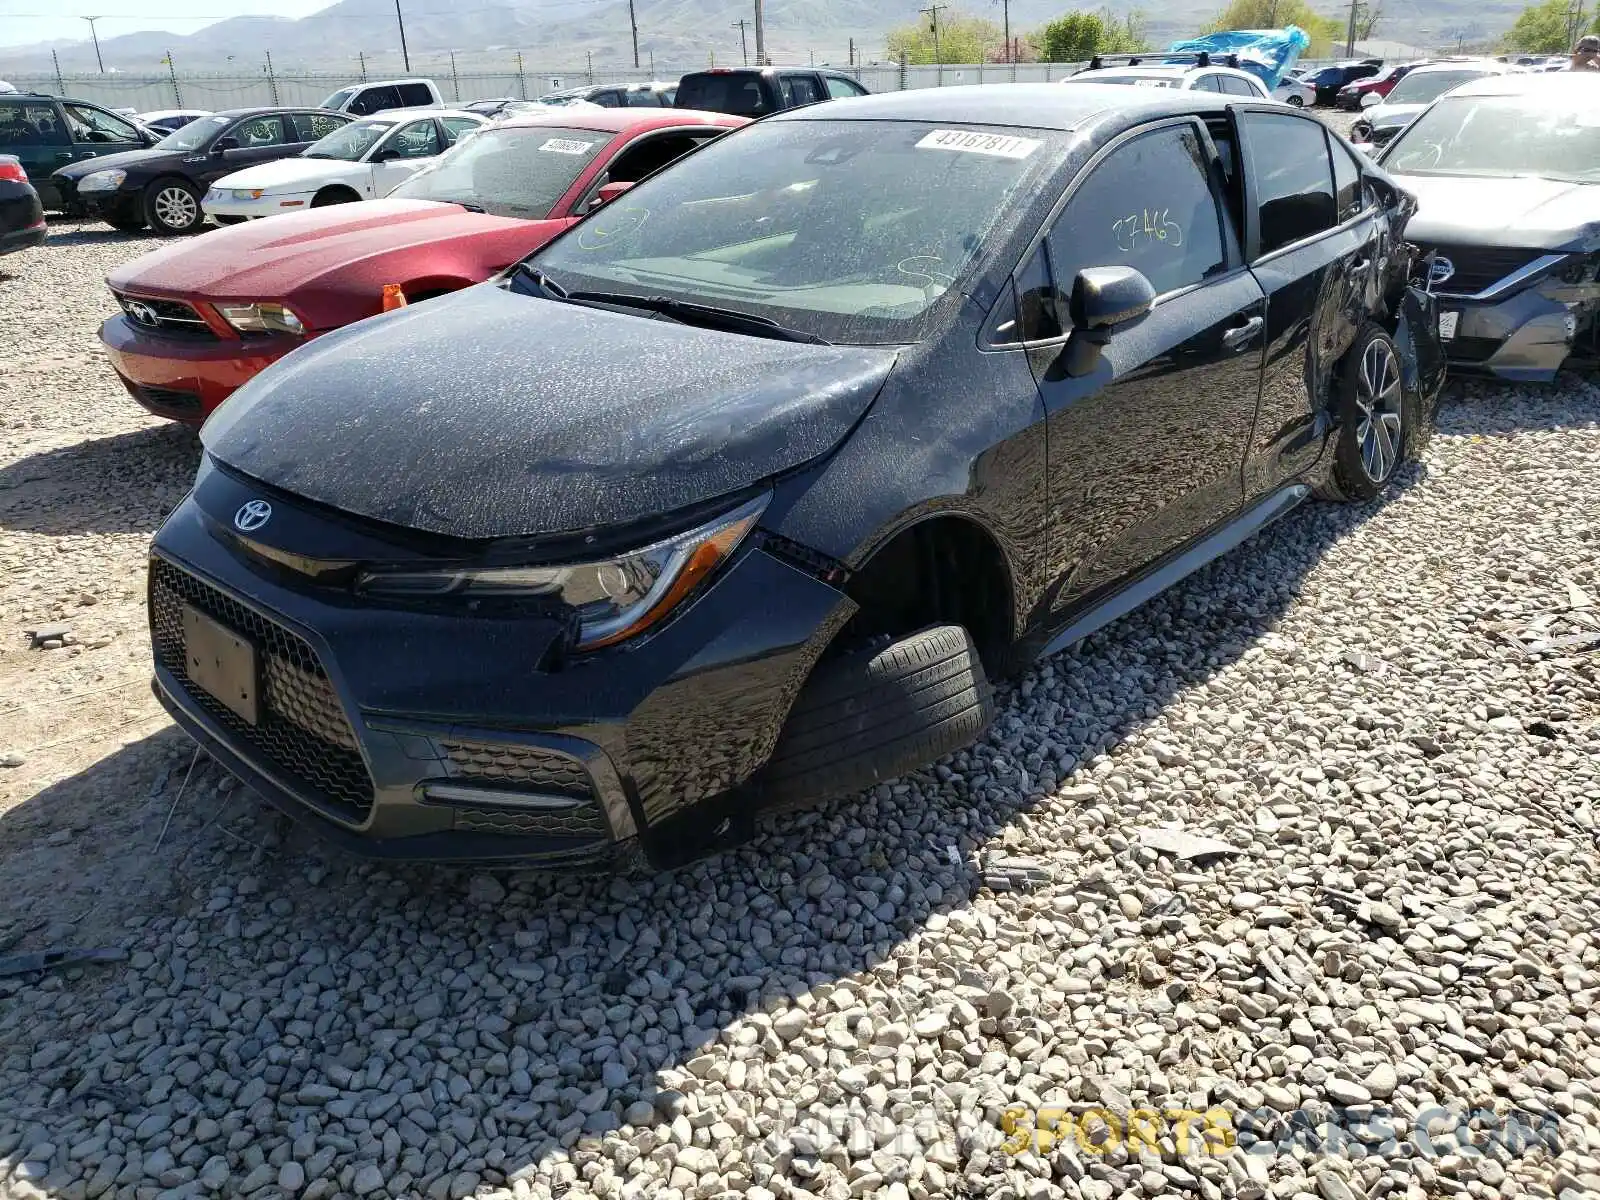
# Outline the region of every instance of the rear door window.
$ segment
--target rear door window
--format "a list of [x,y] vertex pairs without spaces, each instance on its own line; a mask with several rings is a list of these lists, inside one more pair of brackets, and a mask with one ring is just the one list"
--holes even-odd
[[704,73],[685,77],[681,82],[675,103],[677,107],[708,110],[749,117],[763,116],[773,111],[763,91],[760,77],[747,73],[736,74]]
[[8,151],[12,146],[65,145],[70,141],[67,128],[52,102],[27,100],[21,101],[0,97],[0,151]]
[[348,123],[346,119],[326,113],[314,112],[300,112],[288,115],[294,130],[294,140],[298,142],[314,142]]
[[786,75],[781,78],[781,92],[786,107],[799,107],[819,102],[823,98],[819,95],[815,77],[807,75]]
[[1224,93],[1232,95],[1259,98],[1259,94],[1250,85],[1246,80],[1233,76],[1221,76],[1222,89]]
[[1115,149],[1078,188],[1047,237],[1052,272],[1059,287],[1069,294],[1078,271],[1103,266],[1129,266],[1144,274],[1159,295],[1193,286],[1227,269],[1221,212],[1213,189],[1210,151],[1195,128],[1186,124],[1144,133]]
[[364,89],[349,106],[349,111],[358,115],[366,115],[402,106],[397,87],[386,85]]
[[1337,225],[1334,186],[1324,126],[1317,119],[1257,112],[1243,112],[1241,118],[1258,208],[1260,232],[1259,253],[1264,255],[1327,230]]
[[1219,93],[1222,89],[1218,76],[1214,74],[1208,74],[1200,77],[1193,90],[1202,90]]
[[621,93],[615,90],[604,90],[593,94],[588,98],[591,103],[604,107],[624,107]]
[[401,102],[405,106],[428,106],[434,103],[434,96],[428,85],[423,83],[409,83],[398,85],[398,91]]

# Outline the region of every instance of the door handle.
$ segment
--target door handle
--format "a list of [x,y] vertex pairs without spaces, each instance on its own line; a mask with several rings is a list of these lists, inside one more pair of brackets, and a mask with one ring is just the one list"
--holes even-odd
[[1222,343],[1225,349],[1236,350],[1244,348],[1264,327],[1264,319],[1260,316],[1253,316],[1242,325],[1225,330],[1222,336]]

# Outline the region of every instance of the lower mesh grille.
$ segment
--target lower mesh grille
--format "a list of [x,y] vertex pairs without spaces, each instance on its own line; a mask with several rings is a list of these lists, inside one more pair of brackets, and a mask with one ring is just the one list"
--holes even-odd
[[187,391],[139,385],[124,381],[132,395],[147,407],[167,415],[183,418],[196,417],[202,414],[202,403],[198,394]]
[[565,797],[581,802],[564,809],[530,810],[454,804],[456,829],[516,835],[597,838],[609,838],[609,829],[586,768],[579,762],[555,752],[529,746],[476,742],[446,741],[440,743],[457,779]]
[[[152,638],[157,660],[182,686],[187,696],[240,742],[240,749],[297,793],[337,820],[357,825],[371,812],[374,786],[348,720],[316,652],[304,639],[161,558],[150,563],[150,609]],[[187,674],[182,612],[185,605],[193,606],[255,643],[261,669],[260,720],[253,726],[194,683]]]

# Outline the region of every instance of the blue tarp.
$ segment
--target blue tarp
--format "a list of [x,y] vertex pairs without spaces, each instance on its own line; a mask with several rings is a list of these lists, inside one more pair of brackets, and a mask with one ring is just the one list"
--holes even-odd
[[1291,70],[1300,56],[1310,45],[1309,35],[1298,26],[1291,25],[1281,30],[1245,30],[1220,32],[1175,43],[1168,50],[1173,53],[1209,52],[1215,59],[1231,53],[1238,56],[1239,66],[1261,78],[1270,90]]

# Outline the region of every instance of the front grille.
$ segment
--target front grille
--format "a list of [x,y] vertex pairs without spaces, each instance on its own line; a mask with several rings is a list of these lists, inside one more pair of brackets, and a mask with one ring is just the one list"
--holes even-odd
[[533,790],[579,798],[593,797],[593,786],[587,770],[578,762],[561,755],[534,747],[516,745],[450,741],[439,743],[459,776],[502,784],[513,784]]
[[133,397],[143,405],[164,415],[179,418],[199,417],[202,413],[202,401],[197,393],[176,389],[162,388],[136,384],[124,379],[124,385]]
[[113,295],[131,322],[140,328],[167,335],[215,340],[216,336],[211,328],[191,305],[181,301],[144,297],[113,291]]
[[589,803],[562,810],[539,811],[498,809],[479,807],[455,806],[455,828],[459,830],[517,836],[543,836],[594,839],[606,837],[607,833],[601,813],[596,805]]
[[1423,253],[1436,252],[1452,264],[1454,272],[1450,278],[1436,285],[1435,290],[1443,294],[1473,295],[1486,290],[1545,254],[1542,250],[1532,249],[1443,245],[1424,245]]
[[[317,653],[304,639],[163,559],[150,560],[150,602],[152,638],[157,659],[183,687],[185,692],[272,774],[335,819],[353,824],[362,822],[371,810],[374,788],[353,731]],[[187,676],[182,611],[187,603],[249,638],[257,649],[262,677],[259,722],[253,726],[195,684]]]

